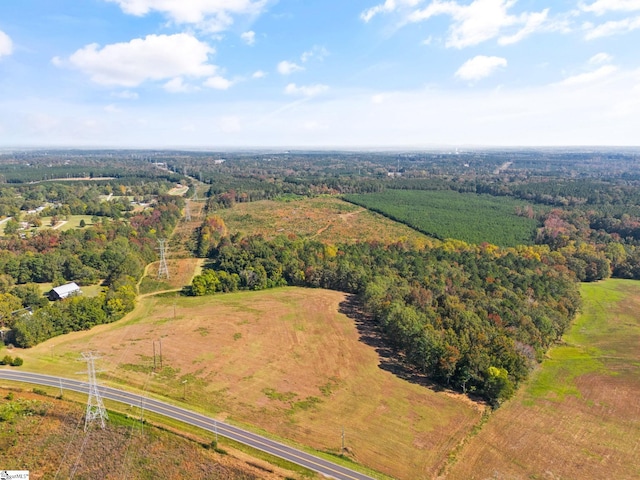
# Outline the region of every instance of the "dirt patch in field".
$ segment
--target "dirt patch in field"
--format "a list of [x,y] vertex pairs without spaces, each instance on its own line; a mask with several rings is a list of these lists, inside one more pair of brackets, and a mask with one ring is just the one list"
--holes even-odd
[[[384,367],[383,359],[350,318],[340,311],[346,295],[338,292],[292,288],[284,288],[263,292],[246,292],[209,297],[172,299],[151,297],[144,300],[131,318],[114,325],[99,326],[89,332],[79,332],[57,339],[56,354],[71,359],[87,349],[95,349],[103,355],[104,380],[128,383],[179,401],[185,395],[188,402],[214,415],[253,425],[272,433],[322,450],[340,454],[343,428],[348,455],[357,461],[400,479],[432,478],[448,456],[449,451],[465,437],[480,417],[480,413],[465,402],[398,376]],[[156,373],[151,375],[154,364],[154,342],[156,351]],[[42,349],[44,361],[48,352],[45,345]],[[77,371],[77,363],[67,368]],[[159,354],[162,348],[162,370]]]

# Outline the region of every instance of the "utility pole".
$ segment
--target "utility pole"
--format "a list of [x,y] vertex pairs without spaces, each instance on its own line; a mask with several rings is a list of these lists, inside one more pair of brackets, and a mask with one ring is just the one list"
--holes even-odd
[[85,432],[94,420],[99,420],[101,428],[105,429],[105,422],[108,418],[107,412],[105,408],[99,391],[96,377],[95,362],[98,357],[94,356],[93,352],[86,353],[82,352],[83,361],[87,362],[87,372],[89,379],[89,394],[85,418]]
[[162,349],[162,342],[160,337],[159,342],[159,362],[160,370],[164,369],[163,368]]
[[341,449],[341,455],[344,455],[345,449],[345,435],[344,426],[342,426],[341,438],[342,442]]
[[155,345],[156,343],[154,339],[153,344],[153,369],[155,372],[157,368],[156,361],[156,352]]

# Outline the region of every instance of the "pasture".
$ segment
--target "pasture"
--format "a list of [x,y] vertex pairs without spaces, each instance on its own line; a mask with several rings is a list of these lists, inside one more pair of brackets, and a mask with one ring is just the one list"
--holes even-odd
[[513,399],[496,412],[478,435],[463,448],[447,478],[473,479],[498,478],[521,479],[590,478],[631,479],[640,478],[640,352],[640,318],[640,281],[610,279],[602,282],[582,285],[583,311],[563,339],[564,343],[551,349],[541,367]]
[[185,403],[219,418],[252,426],[268,434],[293,441],[339,458],[343,432],[346,458],[399,479],[431,479],[445,464],[449,453],[481,419],[481,407],[462,396],[432,390],[416,381],[404,380],[392,372],[396,366],[381,354],[385,350],[375,333],[368,332],[366,322],[350,317],[348,297],[340,292],[294,288],[281,288],[267,291],[243,292],[207,297],[154,296],[141,299],[135,311],[119,322],[56,338],[21,353],[25,360],[24,369],[78,377],[80,351],[95,350],[100,354],[101,381],[118,386],[125,384],[132,388]]
[[407,226],[388,219],[383,216],[346,202],[336,197],[322,196],[321,197],[280,200],[269,200],[247,203],[236,203],[232,209],[219,210],[214,213],[223,219],[230,232],[238,232],[244,235],[260,234],[267,238],[272,238],[278,235],[293,235],[304,238],[311,238],[328,243],[351,243],[359,241],[377,241],[388,243],[407,240],[421,244],[432,241],[424,235]]
[[388,190],[380,193],[349,195],[344,195],[345,199],[410,227],[427,235],[442,239],[455,239],[475,244],[486,242],[504,247],[511,247],[523,244],[531,244],[535,234],[536,220],[516,215],[516,209],[525,207],[527,203],[507,197],[496,197],[451,191]]

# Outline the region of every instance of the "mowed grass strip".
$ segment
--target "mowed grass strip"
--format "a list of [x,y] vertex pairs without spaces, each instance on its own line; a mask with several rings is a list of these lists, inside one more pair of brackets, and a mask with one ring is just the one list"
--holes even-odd
[[[337,457],[341,454],[343,428],[347,458],[398,479],[432,478],[446,459],[448,454],[480,419],[481,413],[476,405],[463,398],[405,381],[380,367],[381,360],[374,346],[363,340],[354,320],[343,314],[345,294],[332,291],[286,287],[269,291],[236,293],[209,297],[143,298],[132,314],[119,322],[56,338],[24,352],[26,369],[78,378],[80,351],[94,350],[101,354],[101,381],[117,386],[123,384],[178,403],[184,402],[219,419],[234,421]],[[154,340],[156,351],[156,371],[152,376]],[[160,338],[162,342],[162,369],[159,364]]]
[[425,234],[442,239],[452,238],[475,244],[486,242],[505,247],[509,247],[532,243],[536,227],[536,220],[516,215],[516,208],[526,207],[526,203],[512,198],[447,191],[388,190],[383,192],[369,194],[345,195],[344,199],[373,211],[378,212],[396,221],[401,222]]
[[516,397],[496,412],[477,437],[473,438],[460,454],[457,463],[451,468],[448,478],[589,478],[631,479],[640,477],[640,374],[640,320],[637,313],[640,309],[640,281],[610,279],[602,282],[582,285],[583,311],[564,338],[565,343],[551,349],[540,369]]
[[329,243],[351,243],[359,241],[379,241],[385,243],[409,240],[421,245],[430,241],[425,235],[407,226],[332,196],[319,196],[321,197],[266,201],[235,204],[233,208],[215,211],[221,217],[231,232],[238,232],[244,235],[262,235],[266,238],[272,238],[279,235],[293,235],[303,238],[310,238]]

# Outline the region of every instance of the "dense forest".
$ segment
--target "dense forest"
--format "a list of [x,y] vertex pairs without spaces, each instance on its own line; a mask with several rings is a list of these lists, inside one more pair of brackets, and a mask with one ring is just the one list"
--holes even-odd
[[[156,239],[170,236],[183,211],[184,199],[165,195],[175,183],[206,185],[206,217],[190,242],[195,256],[209,259],[209,266],[184,289],[185,294],[199,295],[291,285],[334,289],[355,295],[361,308],[408,365],[446,387],[483,396],[496,406],[509,396],[551,344],[559,339],[580,307],[577,281],[594,281],[609,277],[640,278],[640,178],[636,170],[640,152],[633,150],[520,150],[451,152],[174,152],[166,151],[16,152],[0,155],[0,216],[5,216],[4,235],[0,241],[0,319],[6,340],[27,347],[52,336],[114,320],[132,309],[143,266],[157,258]],[[425,247],[399,240],[390,244],[363,241],[347,244],[320,243],[311,238],[240,236],[226,227],[216,211],[233,208],[237,203],[335,194],[433,236]],[[96,297],[76,297],[52,304],[42,297],[39,285],[70,282],[86,285],[102,282],[103,292]],[[65,231],[39,228],[43,218],[66,218],[71,215],[90,215],[92,225]],[[481,215],[490,218],[483,230],[470,220]]]

